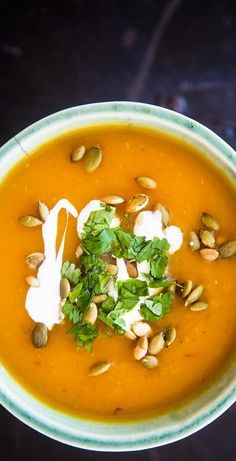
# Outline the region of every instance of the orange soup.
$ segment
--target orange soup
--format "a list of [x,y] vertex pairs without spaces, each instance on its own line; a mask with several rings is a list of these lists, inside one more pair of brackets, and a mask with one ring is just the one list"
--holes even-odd
[[[235,275],[236,202],[233,188],[223,174],[187,145],[155,133],[135,128],[102,127],[71,133],[47,143],[15,166],[1,184],[0,195],[0,211],[1,217],[0,244],[1,260],[0,275],[2,283],[1,297],[0,350],[2,362],[23,386],[49,405],[74,414],[104,418],[109,417],[131,417],[143,413],[164,411],[166,407],[178,405],[210,382],[232,356],[236,336]],[[48,302],[36,305],[43,287],[43,268],[49,260],[53,242],[49,237],[47,258],[41,229],[45,230],[60,199],[66,199],[78,213],[79,218],[69,212],[69,222],[66,230],[66,211],[59,212],[57,252],[65,230],[65,243],[62,261],[60,288],[61,301],[57,305],[57,320],[46,320],[35,311],[42,309],[46,316],[54,302],[49,292]],[[56,293],[52,278],[53,269],[48,264],[48,280]]]

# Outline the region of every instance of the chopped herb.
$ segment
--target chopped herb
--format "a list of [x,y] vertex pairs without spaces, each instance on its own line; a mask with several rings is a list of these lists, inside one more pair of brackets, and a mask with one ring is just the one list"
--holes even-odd
[[89,350],[90,352],[91,350],[91,344],[93,340],[97,338],[98,334],[97,327],[89,323],[79,324],[81,323],[76,323],[70,330],[69,332],[73,335],[75,336],[76,342],[79,348],[83,346]]
[[81,314],[78,310],[75,305],[68,301],[67,300],[63,308],[63,312],[65,316],[66,317],[73,323],[75,324],[81,321],[81,320],[82,315]]
[[102,231],[109,228],[110,226],[115,213],[115,208],[110,206],[101,204],[102,209],[101,210],[93,211],[91,212],[87,221],[84,225],[82,238],[85,239],[89,236],[93,236],[95,237],[99,235]]
[[65,261],[62,266],[61,271],[61,276],[67,278],[71,283],[75,285],[78,283],[81,273],[80,269],[76,267],[77,266],[73,263],[68,262],[70,261]]
[[170,292],[164,292],[149,298],[150,299],[146,299],[144,303],[140,305],[140,312],[146,321],[151,321],[149,322],[157,321],[163,318],[165,314],[166,314],[171,311],[172,306],[173,294]]
[[83,247],[87,253],[97,256],[110,252],[111,246],[115,237],[114,230],[112,229],[103,229],[100,234],[96,235],[95,236],[91,235],[87,237],[83,240]]

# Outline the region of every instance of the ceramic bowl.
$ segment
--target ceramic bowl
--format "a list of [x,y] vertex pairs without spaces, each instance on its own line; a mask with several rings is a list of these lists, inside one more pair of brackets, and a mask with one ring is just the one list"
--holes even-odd
[[[8,372],[2,365],[0,369],[0,399],[4,407],[22,421],[42,433],[52,438],[70,445],[92,450],[111,451],[129,451],[155,447],[179,440],[193,433],[207,425],[225,411],[236,399],[236,361],[232,361],[211,385],[182,407],[163,415],[149,418],[143,418],[135,421],[110,423],[78,418],[68,415],[49,407],[25,390]],[[27,128],[4,145],[0,151],[0,173],[1,177],[28,152],[32,151],[46,141],[72,130],[88,126],[107,124],[148,127],[159,131],[166,132],[170,135],[179,138],[196,147],[223,170],[236,184],[236,154],[227,144],[211,131],[200,124],[184,116],[169,110],[145,104],[128,102],[107,102],[76,107],[59,112],[43,119]]]

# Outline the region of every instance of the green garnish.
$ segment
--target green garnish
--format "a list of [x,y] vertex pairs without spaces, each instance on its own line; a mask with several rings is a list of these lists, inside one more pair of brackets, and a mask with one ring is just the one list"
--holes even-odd
[[146,299],[145,303],[141,304],[140,308],[140,312],[146,321],[151,321],[149,322],[157,321],[163,318],[167,313],[171,311],[173,296],[174,295],[170,292],[164,292],[154,296],[147,299]]

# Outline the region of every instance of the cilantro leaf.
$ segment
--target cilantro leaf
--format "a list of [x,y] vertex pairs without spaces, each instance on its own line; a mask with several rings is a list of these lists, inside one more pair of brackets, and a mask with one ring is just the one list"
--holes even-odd
[[139,297],[140,296],[147,296],[148,294],[147,282],[137,279],[129,279],[125,281],[119,281],[118,284],[118,289],[119,299],[121,298],[125,298],[130,297],[131,294]]
[[80,261],[81,265],[86,272],[91,271],[99,273],[104,271],[105,267],[105,265],[104,261],[100,258],[99,258],[94,254],[84,254],[80,259]]
[[94,339],[96,339],[98,335],[98,331],[95,325],[88,323],[80,324],[82,323],[77,323],[68,331],[75,337],[78,347],[82,347],[83,346],[91,350],[91,347],[89,347]]
[[115,208],[107,205],[103,205],[101,210],[93,211],[91,212],[87,221],[84,225],[83,230],[82,238],[84,239],[92,236],[96,237],[97,236],[104,230],[110,227],[113,218],[115,213]]
[[142,245],[145,241],[145,237],[136,236],[132,233],[125,230],[119,227],[114,230],[115,235],[115,239],[112,245],[112,254],[118,258],[124,257],[126,259],[136,259],[137,254],[138,254],[142,247]]
[[99,256],[110,251],[112,243],[113,242],[115,237],[114,232],[114,230],[108,228],[103,230],[102,229],[101,233],[94,236],[92,235],[89,236],[83,240],[82,245],[86,252],[87,252],[96,256]]
[[65,261],[62,266],[61,271],[61,276],[67,278],[71,283],[75,285],[78,283],[81,273],[80,269],[76,267],[77,266],[73,263],[68,262],[70,261]]
[[159,250],[157,250],[156,254],[153,256],[150,262],[150,272],[151,276],[157,279],[161,278],[163,275],[168,264],[168,258],[164,253]]
[[66,317],[74,324],[80,321],[81,321],[81,313],[77,310],[76,306],[68,301],[67,300],[63,308],[63,312],[65,316]]
[[141,304],[140,308],[140,312],[146,321],[151,321],[149,322],[157,321],[163,318],[167,313],[171,311],[172,306],[173,294],[170,292],[164,292],[149,298],[149,299],[145,300],[145,303]]

